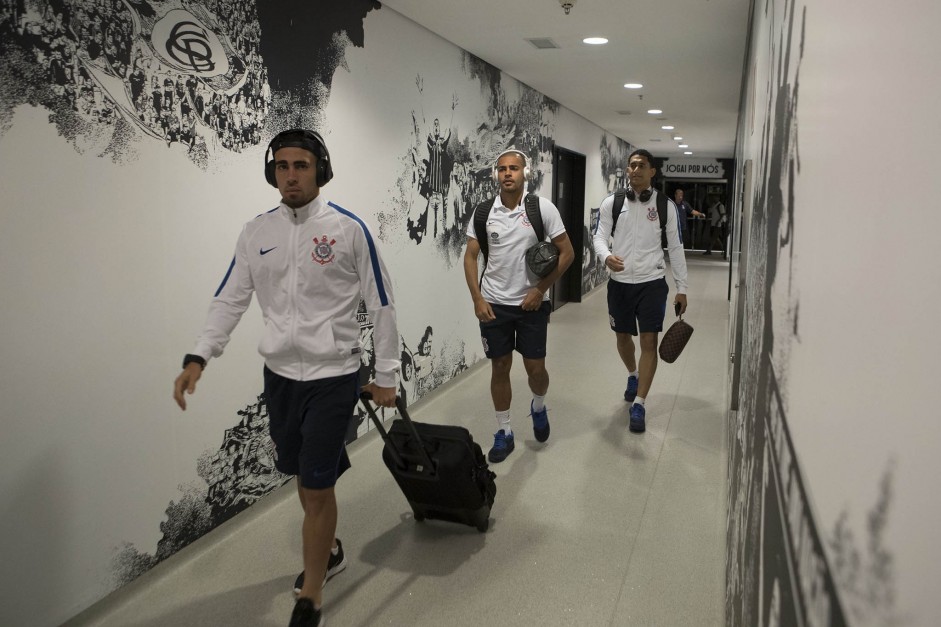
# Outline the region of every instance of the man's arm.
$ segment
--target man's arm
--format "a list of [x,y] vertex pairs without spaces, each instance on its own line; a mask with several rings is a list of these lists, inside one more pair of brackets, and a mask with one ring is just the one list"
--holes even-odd
[[602,201],[599,211],[599,219],[595,231],[592,236],[593,247],[598,258],[602,260],[606,267],[614,271],[620,271],[624,269],[623,260],[618,257],[613,255],[609,246],[613,221],[612,210],[615,196],[611,195]]
[[[687,268],[682,240],[679,235],[678,224],[678,215],[675,209],[675,204],[672,200],[668,200],[666,234],[671,271],[673,275],[677,293],[675,301],[680,303],[684,312],[686,305],[687,279]],[[672,204],[675,210],[669,209]]]
[[474,304],[475,316],[478,320],[483,321],[495,320],[495,316],[489,303],[482,297],[478,282],[478,257],[481,251],[478,240],[474,237],[468,236],[463,262],[466,283]]
[[401,368],[401,354],[399,350],[399,337],[390,276],[372,237],[364,223],[359,221],[360,228],[354,239],[359,285],[367,310],[373,322],[373,344],[376,361],[376,373],[374,385],[368,386],[374,401],[379,406],[394,407],[397,387],[397,374]]
[[236,246],[236,251],[230,266],[210,305],[205,325],[191,354],[203,362],[189,360],[174,382],[174,399],[183,411],[187,408],[183,393],[192,394],[206,364],[210,358],[220,356],[231,337],[232,333],[251,301],[254,289],[246,253],[246,232],[244,228]]
[[523,310],[533,311],[539,308],[547,291],[565,272],[574,260],[574,249],[567,234],[564,230],[561,234],[552,239],[559,251],[559,261],[555,270],[541,279],[537,285],[528,292],[521,305]]

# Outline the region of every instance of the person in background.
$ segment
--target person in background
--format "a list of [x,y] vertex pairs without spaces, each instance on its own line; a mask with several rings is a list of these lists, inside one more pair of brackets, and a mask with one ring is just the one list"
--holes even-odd
[[685,193],[682,188],[676,188],[674,192],[674,201],[678,211],[684,248],[691,248],[691,226],[689,222],[689,218],[703,217],[702,213],[694,209],[684,198]]
[[709,227],[709,234],[707,240],[707,246],[704,255],[711,255],[714,245],[718,240],[718,246],[723,252],[723,258],[726,258],[725,242],[726,238],[725,234],[727,221],[727,212],[718,195],[712,195],[709,200],[709,205],[707,211],[707,215]]

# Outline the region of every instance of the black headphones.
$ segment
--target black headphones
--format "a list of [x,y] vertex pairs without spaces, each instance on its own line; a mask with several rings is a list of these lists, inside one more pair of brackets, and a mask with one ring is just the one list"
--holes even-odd
[[[652,194],[652,188],[648,188],[641,192],[639,198],[641,202],[647,202],[650,198]],[[636,195],[633,189],[629,185],[626,190],[626,197],[631,201],[635,200]]]
[[531,171],[528,164],[528,158],[522,151],[512,148],[506,150],[499,155],[495,161],[492,170],[492,178],[495,184],[499,184],[498,162],[504,155],[513,154],[518,155],[523,161],[524,167],[523,172],[525,182],[531,182]]
[[[304,129],[290,129],[277,134],[271,141],[266,150],[264,171],[266,180],[270,185],[277,187],[274,155],[277,150],[283,147],[298,147],[308,150],[317,157],[316,168],[316,183],[320,188],[333,178],[333,173],[329,154],[324,141],[318,133]],[[267,156],[270,151],[271,159]]]

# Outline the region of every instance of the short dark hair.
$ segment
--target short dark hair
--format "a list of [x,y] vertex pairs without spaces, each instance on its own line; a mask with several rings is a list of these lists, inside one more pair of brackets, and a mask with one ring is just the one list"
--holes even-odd
[[628,158],[628,163],[635,156],[639,155],[645,158],[650,166],[659,169],[657,161],[650,152],[645,149],[636,149],[632,152],[631,152]]

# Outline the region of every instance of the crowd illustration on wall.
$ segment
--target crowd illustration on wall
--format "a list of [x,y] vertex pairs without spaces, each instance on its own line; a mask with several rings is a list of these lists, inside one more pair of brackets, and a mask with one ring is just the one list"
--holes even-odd
[[552,136],[552,115],[559,106],[530,88],[522,85],[519,99],[510,99],[501,85],[499,70],[468,53],[464,53],[464,70],[470,80],[477,80],[488,104],[487,110],[474,119],[471,131],[462,134],[455,119],[461,105],[456,94],[452,96],[449,112],[426,112],[424,108],[425,82],[420,73],[415,80],[419,106],[411,115],[411,143],[400,160],[402,166],[391,207],[380,214],[380,240],[391,242],[407,239],[417,246],[430,240],[449,267],[459,259],[463,251],[468,220],[479,202],[495,197],[497,190],[491,176],[498,154],[511,147],[527,154],[533,175],[528,185],[529,191],[539,191],[547,165],[551,160]]
[[194,163],[206,168],[212,152],[237,151],[260,143],[272,96],[259,49],[259,27],[254,2],[247,0],[212,0],[199,4],[134,2],[130,0],[54,0],[47,2],[25,0],[3,4],[0,15],[4,57],[8,64],[4,77],[18,87],[9,91],[0,115],[8,116],[18,94],[24,101],[49,108],[60,133],[82,151],[91,149],[117,160],[133,154],[134,137],[145,137],[184,151]]

